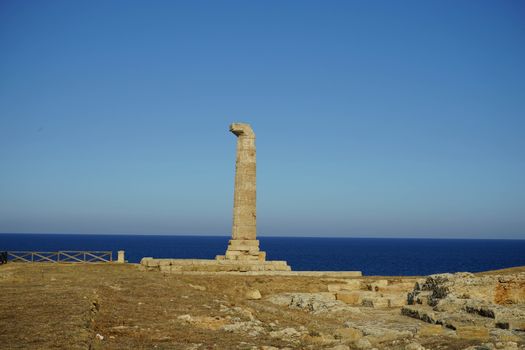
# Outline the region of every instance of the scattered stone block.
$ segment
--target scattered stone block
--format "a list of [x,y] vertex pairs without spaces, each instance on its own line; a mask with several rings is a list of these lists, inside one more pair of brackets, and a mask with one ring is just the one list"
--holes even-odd
[[362,305],[367,307],[380,308],[388,308],[389,306],[389,300],[386,298],[379,296],[372,296],[370,297],[364,297],[362,300]]
[[260,291],[256,289],[250,289],[252,290],[248,290],[245,294],[246,299],[251,300],[258,300],[262,298]]
[[363,300],[362,295],[362,293],[358,292],[338,292],[336,295],[336,300],[338,300],[350,305],[360,306],[361,305]]

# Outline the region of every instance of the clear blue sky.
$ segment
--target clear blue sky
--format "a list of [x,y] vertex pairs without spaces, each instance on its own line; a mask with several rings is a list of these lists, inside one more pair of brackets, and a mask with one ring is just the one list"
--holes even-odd
[[0,1],[0,232],[230,234],[236,137],[227,131],[231,121],[250,122],[258,136],[258,230],[260,235],[314,235],[319,236],[525,238],[525,2],[519,1],[47,1]]

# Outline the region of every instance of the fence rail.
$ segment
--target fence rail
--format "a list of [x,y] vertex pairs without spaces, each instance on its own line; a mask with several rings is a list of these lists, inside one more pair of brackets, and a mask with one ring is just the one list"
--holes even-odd
[[47,252],[25,251],[7,251],[7,260],[11,262],[46,262],[57,263],[61,262],[66,263],[83,263],[106,262],[113,262],[112,251],[65,251]]

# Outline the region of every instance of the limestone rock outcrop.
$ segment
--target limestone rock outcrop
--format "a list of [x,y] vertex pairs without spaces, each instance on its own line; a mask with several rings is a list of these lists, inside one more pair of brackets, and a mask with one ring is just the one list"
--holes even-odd
[[360,312],[358,309],[349,307],[348,305],[340,301],[335,300],[332,294],[328,293],[283,293],[270,296],[267,300],[275,304],[287,306],[291,308],[301,309],[314,314],[319,314],[328,312],[349,311]]
[[409,305],[402,308],[402,314],[408,316],[420,319],[426,322],[443,326],[455,330],[458,337],[465,339],[489,340],[491,331],[498,328],[513,331],[525,332],[525,273],[520,273],[508,275],[488,275],[478,276],[470,273],[430,275],[423,283],[418,283],[407,297]]
[[380,278],[380,279],[357,279],[347,279],[337,282],[333,281],[327,285],[328,291],[334,294],[336,300],[341,301],[349,305],[356,306],[361,306],[377,308],[399,308],[407,304],[407,293],[413,290],[416,282],[422,283],[424,280],[415,278],[402,280]]

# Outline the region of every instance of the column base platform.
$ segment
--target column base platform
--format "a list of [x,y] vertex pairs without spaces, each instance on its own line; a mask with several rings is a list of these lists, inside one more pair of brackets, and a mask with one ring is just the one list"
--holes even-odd
[[214,259],[155,259],[151,257],[144,257],[140,263],[142,269],[149,270],[159,270],[163,272],[177,273],[190,272],[201,272],[205,273],[222,272],[259,272],[280,271],[282,272],[291,271],[291,268],[286,261],[270,261],[248,260]]
[[243,261],[253,261],[266,262],[266,253],[259,250],[259,240],[237,240],[233,239],[229,241],[227,249],[224,255],[217,255],[215,260]]

